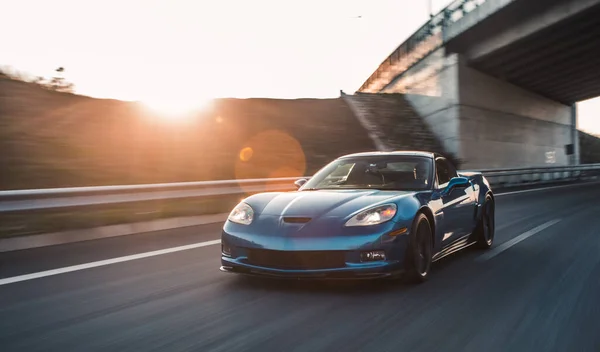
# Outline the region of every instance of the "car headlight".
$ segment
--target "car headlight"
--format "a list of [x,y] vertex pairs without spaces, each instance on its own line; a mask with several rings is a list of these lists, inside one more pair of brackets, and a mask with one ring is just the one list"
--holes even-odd
[[388,221],[392,219],[396,213],[398,207],[394,204],[386,204],[369,209],[362,212],[356,215],[350,219],[346,222],[345,226],[366,226],[380,224]]
[[228,220],[235,223],[246,225],[248,225],[252,223],[254,216],[254,212],[251,206],[245,203],[240,203],[232,210],[228,217]]

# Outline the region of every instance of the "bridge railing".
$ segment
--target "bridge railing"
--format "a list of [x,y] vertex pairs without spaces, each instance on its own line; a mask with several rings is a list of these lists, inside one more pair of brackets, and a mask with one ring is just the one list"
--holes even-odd
[[[62,188],[0,191],[0,212],[9,212],[58,209],[102,205],[114,205],[126,203],[150,201],[237,195],[243,196],[249,194],[271,191],[287,191],[295,189],[293,182],[301,177],[233,180],[209,181],[155,184]],[[586,165],[550,167],[474,170],[465,170],[461,172],[474,171],[482,172],[494,187],[506,187],[533,184],[595,179],[600,177],[600,164],[590,164]]]
[[390,75],[396,75],[405,71],[426,56],[440,47],[443,43],[443,32],[444,28],[459,20],[466,14],[483,4],[487,0],[456,0],[435,15],[404,42],[395,49],[379,66],[363,84],[358,91],[368,93],[375,93],[384,87],[373,85],[380,77]]

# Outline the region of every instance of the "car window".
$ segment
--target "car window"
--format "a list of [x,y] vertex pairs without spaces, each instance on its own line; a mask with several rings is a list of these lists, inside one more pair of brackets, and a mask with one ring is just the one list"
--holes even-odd
[[321,170],[302,187],[307,190],[324,189],[357,189],[372,188],[386,190],[421,190],[429,188],[433,179],[432,164],[432,159],[426,157],[394,155],[366,156],[338,159]]
[[399,171],[408,172],[413,172],[413,171],[415,167],[415,162],[413,161],[402,161],[398,162],[388,162],[386,167],[385,169],[389,171],[396,171],[401,172]]
[[328,174],[325,178],[324,182],[328,184],[336,184],[342,182],[346,180],[350,172],[354,168],[354,163],[349,163],[343,164],[336,165],[332,172]]
[[436,168],[439,187],[443,188],[451,179],[457,176],[457,173],[453,166],[444,159],[439,157],[436,161]]
[[329,176],[330,177],[336,177],[340,178],[347,177],[349,173],[354,165],[353,163],[350,163],[346,164],[338,165],[335,169]]

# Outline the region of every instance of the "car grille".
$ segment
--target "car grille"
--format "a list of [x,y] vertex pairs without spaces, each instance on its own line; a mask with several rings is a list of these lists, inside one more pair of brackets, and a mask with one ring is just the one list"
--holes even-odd
[[284,217],[283,220],[284,222],[289,223],[308,223],[311,219],[312,218],[306,217]]
[[257,249],[248,249],[248,262],[253,265],[278,269],[291,269],[289,270],[341,268],[345,266],[345,252],[341,251],[284,251]]

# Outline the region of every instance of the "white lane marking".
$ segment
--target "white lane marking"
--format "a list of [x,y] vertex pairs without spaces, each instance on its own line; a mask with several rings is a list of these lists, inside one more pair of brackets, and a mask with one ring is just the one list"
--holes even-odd
[[561,219],[556,219],[547,222],[532,229],[502,244],[477,258],[477,261],[483,261],[488,260],[494,257],[522,241],[528,238],[561,221]]
[[203,242],[153,251],[98,261],[77,265],[66,267],[45,271],[0,279],[0,286],[18,282],[66,273],[76,271],[82,270],[124,262],[155,256],[182,251],[192,249],[213,245],[219,244],[221,240],[212,240]]
[[549,187],[537,188],[523,190],[507,192],[499,193],[494,193],[494,196],[498,197],[500,196],[516,194],[548,190],[555,189],[572,187],[581,186],[588,184],[597,184],[597,182],[592,182],[588,183],[582,183],[566,185]]

